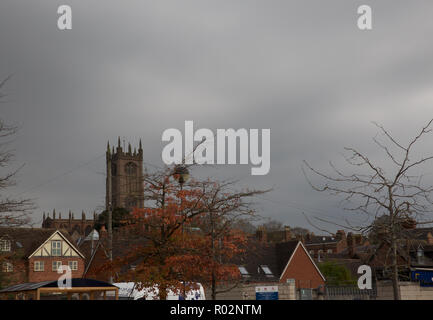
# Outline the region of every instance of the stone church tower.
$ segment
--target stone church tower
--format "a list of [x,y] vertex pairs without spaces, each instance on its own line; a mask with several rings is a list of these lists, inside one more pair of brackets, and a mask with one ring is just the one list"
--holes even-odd
[[[144,202],[143,169],[143,152],[141,142],[140,140],[138,151],[134,148],[133,152],[129,143],[128,150],[123,150],[120,143],[120,138],[119,136],[117,149],[115,151],[114,147],[110,150],[109,142],[107,145],[106,157],[107,175],[108,180],[108,166],[111,166],[112,180],[112,209],[119,208],[121,207],[130,210],[136,207],[143,208]],[[108,207],[108,181],[107,179],[106,188],[106,207]]]

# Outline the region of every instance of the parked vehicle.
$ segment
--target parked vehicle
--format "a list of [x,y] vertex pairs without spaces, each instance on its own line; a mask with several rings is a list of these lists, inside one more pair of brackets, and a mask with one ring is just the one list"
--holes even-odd
[[[159,300],[159,290],[156,285],[152,288],[143,288],[142,290],[138,290],[134,282],[122,282],[113,284],[119,288],[119,300]],[[186,300],[205,300],[205,295],[203,286],[199,283],[195,284],[200,288],[186,292]],[[178,294],[174,293],[173,291],[169,290],[167,296],[167,300],[184,300],[182,293]],[[110,295],[114,295],[111,292]]]

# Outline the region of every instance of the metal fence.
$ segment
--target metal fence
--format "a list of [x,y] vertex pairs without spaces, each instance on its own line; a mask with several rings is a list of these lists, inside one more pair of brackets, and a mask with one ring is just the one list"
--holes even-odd
[[377,291],[375,286],[371,289],[364,289],[362,290],[355,286],[336,286],[334,287],[328,286],[325,287],[324,298],[326,300],[373,300],[377,298]]

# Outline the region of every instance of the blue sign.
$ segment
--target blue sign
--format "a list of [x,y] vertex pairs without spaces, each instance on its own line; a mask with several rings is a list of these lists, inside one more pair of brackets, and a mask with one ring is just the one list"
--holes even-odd
[[258,286],[260,287],[256,287],[256,300],[278,300],[278,286]]
[[256,300],[278,300],[278,292],[256,292]]
[[429,270],[414,270],[416,271],[411,271],[411,280],[414,281],[419,281],[421,287],[429,287],[433,286],[433,271]]

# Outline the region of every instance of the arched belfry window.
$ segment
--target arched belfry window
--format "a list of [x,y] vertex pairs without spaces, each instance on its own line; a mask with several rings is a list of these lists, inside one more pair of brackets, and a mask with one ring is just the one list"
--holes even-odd
[[138,177],[138,169],[136,164],[132,162],[130,162],[125,165],[126,185],[127,190],[125,190],[129,193],[138,191],[138,182],[139,184]]
[[127,176],[136,176],[137,174],[137,165],[134,163],[130,162],[125,165],[125,172]]
[[126,199],[125,200],[125,207],[128,209],[132,209],[136,207],[137,207],[137,200],[133,198],[128,198]]

